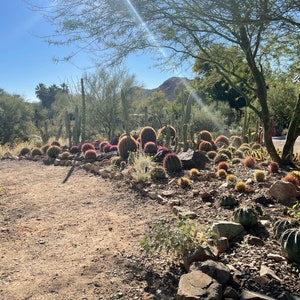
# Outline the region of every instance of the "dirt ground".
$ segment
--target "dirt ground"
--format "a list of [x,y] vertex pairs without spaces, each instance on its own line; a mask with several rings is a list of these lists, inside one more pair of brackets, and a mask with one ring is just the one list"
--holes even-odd
[[97,176],[87,174],[84,170],[76,170],[66,183],[62,183],[69,169],[62,167],[46,166],[39,162],[1,160],[0,165],[0,185],[3,189],[0,193],[0,251],[1,255],[0,276],[0,298],[4,300],[46,299],[155,299],[155,283],[151,282],[151,274],[139,274],[139,265],[144,263],[139,243],[144,235],[145,229],[150,221],[166,213],[166,208],[148,200],[144,203],[121,186]]
[[[70,168],[64,167],[57,167],[27,160],[0,160],[0,299],[7,300],[72,299],[102,299],[106,300],[123,299],[156,299],[174,299],[180,276],[180,270],[174,270],[173,266],[164,258],[148,258],[139,245],[151,223],[163,216],[170,215],[170,207],[158,203],[131,190],[125,180],[102,179],[77,167],[66,183],[62,183]],[[203,218],[214,219],[217,213],[224,212],[210,207],[208,212],[205,202],[199,206],[204,212]],[[175,190],[175,195],[183,201],[188,201],[186,192]],[[214,189],[205,182],[199,182],[199,190]],[[288,277],[293,278],[288,267],[283,267]],[[279,149],[284,141],[278,140],[275,146]],[[294,149],[300,150],[298,142]],[[278,265],[278,273],[283,272]],[[216,187],[221,184],[212,182]]]

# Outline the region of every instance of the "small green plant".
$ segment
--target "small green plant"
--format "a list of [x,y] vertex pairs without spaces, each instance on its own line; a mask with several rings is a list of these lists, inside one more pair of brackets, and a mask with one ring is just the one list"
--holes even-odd
[[266,177],[265,171],[261,170],[255,170],[254,174],[254,178],[257,182],[261,182],[265,181]]
[[130,172],[132,179],[136,182],[147,182],[150,178],[150,170],[153,166],[155,164],[151,161],[150,157],[140,154],[136,154],[134,158],[134,161],[131,167]]
[[197,225],[195,221],[193,221],[188,218],[183,218],[179,219],[175,216],[169,219],[164,219],[160,220],[150,227],[150,229],[143,239],[140,243],[140,245],[147,253],[152,254],[156,252],[160,254],[164,253],[173,255],[173,257],[181,260],[185,257],[192,253],[194,249],[201,245],[208,236],[209,235],[202,226]]
[[298,201],[297,203],[293,205],[291,209],[288,210],[288,214],[293,218],[300,224],[300,202]]

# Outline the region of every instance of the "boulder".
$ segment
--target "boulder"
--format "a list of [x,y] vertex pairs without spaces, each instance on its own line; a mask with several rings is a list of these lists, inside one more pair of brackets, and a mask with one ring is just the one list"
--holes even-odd
[[209,162],[209,158],[207,156],[205,152],[197,150],[195,151],[191,149],[188,149],[188,150],[184,152],[182,151],[178,153],[178,157],[181,159],[182,163],[183,169],[188,170],[192,169],[193,168],[201,169],[205,169],[205,164]]
[[233,222],[227,221],[221,221],[213,224],[211,230],[213,232],[216,234],[217,238],[226,237],[227,237],[229,241],[239,237],[241,237],[246,233],[244,228],[241,224]]
[[177,294],[177,300],[187,300],[185,299],[194,300],[202,299],[209,300],[222,300],[222,285],[214,279],[208,275],[200,271],[195,270],[187,274],[182,275],[180,278]]

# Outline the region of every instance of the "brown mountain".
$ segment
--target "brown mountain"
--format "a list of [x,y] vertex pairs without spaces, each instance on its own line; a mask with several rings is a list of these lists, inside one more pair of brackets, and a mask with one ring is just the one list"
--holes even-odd
[[175,89],[181,84],[189,85],[190,84],[192,80],[189,79],[184,77],[171,77],[162,83],[159,87],[152,89],[137,88],[136,92],[138,96],[142,98],[146,98],[150,96],[155,92],[159,92],[160,91],[164,93],[166,97],[169,101],[174,101],[176,97],[175,93]]

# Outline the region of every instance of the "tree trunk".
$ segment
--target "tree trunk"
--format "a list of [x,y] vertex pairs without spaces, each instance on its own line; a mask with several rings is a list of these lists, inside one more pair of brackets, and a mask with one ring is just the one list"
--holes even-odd
[[289,125],[286,141],[283,148],[282,156],[282,160],[284,164],[289,165],[294,165],[292,161],[293,159],[293,153],[294,145],[296,140],[299,135],[300,112],[300,95],[299,93],[298,99],[296,103],[293,115]]

